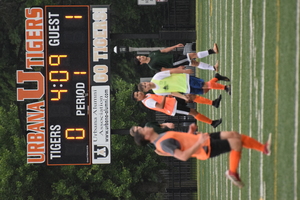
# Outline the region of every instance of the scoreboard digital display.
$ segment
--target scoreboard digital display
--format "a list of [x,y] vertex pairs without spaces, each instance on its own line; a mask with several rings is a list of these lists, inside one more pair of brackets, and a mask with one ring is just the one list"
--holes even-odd
[[[45,43],[46,73],[46,103],[48,142],[48,164],[86,163],[90,163],[89,152],[89,131],[88,98],[89,84],[88,80],[89,68],[89,7],[55,7],[45,6],[45,38],[47,42]],[[60,149],[56,147],[56,142],[60,143]]]
[[[37,67],[44,67],[44,73],[40,72],[17,70],[17,84],[23,84],[27,82],[37,82],[37,90],[18,88],[17,93],[18,102],[27,99],[38,99],[38,102],[27,104],[27,163],[41,163],[45,162],[49,165],[77,165],[106,164],[110,163],[110,113],[109,44],[109,6],[71,5],[66,6],[51,6],[27,8],[25,12],[26,20],[25,24],[26,38],[26,69],[33,69]],[[40,116],[44,112],[44,119]]]

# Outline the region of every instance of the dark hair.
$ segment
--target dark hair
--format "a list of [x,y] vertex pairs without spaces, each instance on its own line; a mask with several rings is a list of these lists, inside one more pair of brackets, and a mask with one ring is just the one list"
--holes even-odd
[[131,95],[131,99],[136,102],[137,102],[137,100],[134,96],[135,92],[138,92],[138,90],[134,90]]
[[138,90],[144,92],[146,92],[143,90],[143,86],[142,83],[144,82],[142,82],[138,84]]
[[144,137],[145,136],[141,134],[137,131],[134,131],[134,125],[130,130],[130,136],[131,134],[134,138],[135,143],[140,146],[145,146],[150,143],[150,141],[145,139]]
[[141,63],[135,56],[132,60],[134,64],[138,66],[142,64]]

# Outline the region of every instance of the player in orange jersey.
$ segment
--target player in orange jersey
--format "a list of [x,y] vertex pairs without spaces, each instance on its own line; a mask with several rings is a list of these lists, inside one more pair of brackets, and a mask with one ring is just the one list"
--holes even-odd
[[[197,135],[174,131],[170,131],[160,134],[156,133],[152,127],[137,127],[133,129],[134,140],[139,145],[145,145],[151,142],[155,145],[157,154],[164,156],[172,156],[180,160],[185,161],[192,157],[202,160],[206,160],[213,157],[218,156],[223,153],[229,152],[229,170],[227,170],[225,174],[232,182],[234,184],[241,188],[241,187],[245,186],[241,180],[237,171],[241,157],[241,153],[243,148],[253,149],[259,151],[268,156],[271,154],[270,146],[271,144],[271,134],[270,134],[267,142],[263,144],[252,138],[234,131],[222,131],[208,134],[199,132]],[[189,127],[195,129],[195,124]],[[190,133],[194,132],[189,130]]]
[[136,100],[137,101],[141,101],[147,108],[160,112],[162,112],[168,115],[173,116],[181,114],[182,115],[192,115],[196,120],[209,124],[215,128],[222,122],[222,119],[216,120],[212,120],[207,117],[206,116],[199,113],[194,109],[188,107],[186,101],[190,101],[198,103],[211,105],[217,108],[218,108],[221,100],[221,95],[217,99],[213,101],[203,97],[196,95],[192,95],[190,94],[183,97],[186,99],[176,98],[172,96],[164,96],[153,94],[146,94],[140,91],[134,91],[132,94],[132,99]]

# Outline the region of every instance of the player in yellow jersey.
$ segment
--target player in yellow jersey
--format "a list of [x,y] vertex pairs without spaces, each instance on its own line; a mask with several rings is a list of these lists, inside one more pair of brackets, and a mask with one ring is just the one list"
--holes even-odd
[[183,98],[181,93],[188,94],[203,94],[207,93],[210,89],[225,90],[231,96],[231,89],[230,85],[223,85],[216,82],[221,81],[230,81],[230,79],[217,73],[214,75],[216,76],[207,82],[203,81],[205,80],[189,75],[194,72],[190,69],[186,69],[178,67],[179,68],[175,68],[159,72],[154,75],[150,82],[142,82],[138,84],[138,88],[140,91],[147,92],[152,89],[155,94],[162,95],[167,95],[171,94],[176,97]]

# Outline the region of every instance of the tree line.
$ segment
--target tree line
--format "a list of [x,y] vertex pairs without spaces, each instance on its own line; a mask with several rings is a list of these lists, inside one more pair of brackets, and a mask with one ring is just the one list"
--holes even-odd
[[[58,1],[52,0],[0,0],[0,6],[1,17],[0,22],[0,44],[1,48],[0,55],[0,147],[0,199],[148,199],[154,199],[156,193],[162,190],[163,184],[159,177],[158,171],[164,167],[159,157],[154,155],[151,149],[137,147],[130,136],[112,135],[112,163],[108,165],[74,166],[48,167],[44,164],[26,164],[26,132],[25,105],[28,101],[16,102],[16,70],[25,70],[25,62],[24,9],[33,6],[56,5],[69,5],[73,4],[82,5],[111,5],[111,33],[156,33],[161,26],[162,6],[138,6],[136,0],[62,0]],[[141,76],[150,76],[154,74],[150,71],[133,65],[131,61],[133,54],[129,53],[123,54],[111,53],[111,60],[111,125],[112,129],[125,129],[137,124],[142,124],[149,120],[153,119],[153,112],[149,111],[131,100],[130,95],[135,85]],[[145,46],[153,46],[160,45],[159,41],[149,40],[113,40],[110,45]],[[37,72],[44,69],[36,68]]]

